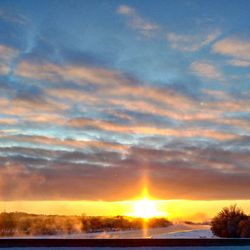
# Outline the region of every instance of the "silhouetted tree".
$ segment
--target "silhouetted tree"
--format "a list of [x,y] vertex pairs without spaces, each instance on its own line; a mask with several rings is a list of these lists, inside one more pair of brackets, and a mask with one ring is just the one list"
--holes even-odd
[[213,218],[211,222],[211,229],[212,231],[216,236],[228,238],[239,238],[241,235],[239,224],[243,221],[248,219],[248,216],[239,208],[235,205],[233,205],[228,208],[223,208],[218,214],[218,215]]

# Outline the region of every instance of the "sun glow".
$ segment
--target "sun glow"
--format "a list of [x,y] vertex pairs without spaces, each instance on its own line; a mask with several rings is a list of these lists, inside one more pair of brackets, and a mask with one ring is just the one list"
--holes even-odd
[[157,209],[157,205],[155,201],[151,200],[147,199],[149,198],[144,198],[144,199],[136,201],[134,204],[134,209],[133,216],[137,217],[146,218],[144,219],[149,218],[156,217],[165,216],[165,213],[162,212]]

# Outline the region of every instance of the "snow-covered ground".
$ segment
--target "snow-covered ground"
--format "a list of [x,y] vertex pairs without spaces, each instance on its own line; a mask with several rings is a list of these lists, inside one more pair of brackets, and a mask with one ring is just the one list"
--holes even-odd
[[[63,236],[54,236],[34,237],[37,238],[69,238],[73,239],[86,238],[84,239],[91,238],[138,238],[145,237],[145,233],[146,233],[146,237],[163,239],[164,238],[214,238],[214,237],[209,228],[209,226],[193,225],[178,224],[165,228],[148,229],[148,231],[138,230],[125,231],[117,232],[93,233],[89,234],[79,234]],[[33,248],[35,247],[17,248],[10,248],[13,250],[72,250],[115,250],[113,249],[122,250],[136,250],[140,249],[147,250],[171,250],[169,249],[180,250],[182,249],[187,250],[201,250],[205,249],[214,250],[250,250],[250,246],[241,246],[237,247],[233,246],[217,247],[206,247],[201,247],[140,247],[118,247],[120,248],[112,247],[48,247],[50,248],[45,247]],[[1,250],[10,250],[7,248],[1,248]]]
[[[81,239],[95,239],[108,238],[121,239],[128,238],[126,239],[135,238],[199,238],[203,237],[210,238],[213,236],[210,230],[210,227],[205,225],[194,225],[180,224],[176,224],[168,227],[158,228],[152,228],[141,230],[134,230],[120,231],[110,232],[88,233],[83,233],[67,235],[40,236],[22,236],[25,238],[60,238]],[[20,238],[19,236],[14,238]]]
[[154,236],[152,238],[164,239],[165,238],[193,238],[217,238],[217,237],[213,235],[210,229],[201,229],[199,230],[188,230],[179,232],[167,233]]

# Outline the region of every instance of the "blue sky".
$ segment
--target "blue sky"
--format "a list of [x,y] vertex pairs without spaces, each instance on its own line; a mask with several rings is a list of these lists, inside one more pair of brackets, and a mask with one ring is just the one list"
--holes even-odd
[[[76,1],[2,1],[0,5],[0,184],[0,200],[47,200],[60,199],[119,200],[128,199],[142,188],[143,179],[147,176],[151,193],[162,199],[248,199],[250,150],[250,64],[249,1]],[[66,181],[71,183],[68,188]]]

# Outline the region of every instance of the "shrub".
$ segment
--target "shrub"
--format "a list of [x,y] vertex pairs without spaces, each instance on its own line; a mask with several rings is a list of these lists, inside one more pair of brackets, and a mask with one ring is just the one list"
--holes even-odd
[[11,236],[15,234],[16,221],[15,220],[14,213],[8,213],[4,212],[0,214],[0,236]]
[[213,218],[211,222],[211,229],[214,235],[221,237],[230,238],[237,238],[241,237],[241,231],[239,225],[239,224],[248,219],[248,216],[239,208],[235,205],[234,205],[227,208],[223,208],[218,214],[218,215]]
[[250,238],[250,220],[249,218],[246,220],[242,220],[239,224],[240,237],[243,238]]
[[164,218],[151,218],[148,223],[148,226],[151,228],[163,227],[167,227],[171,225],[172,225],[172,223],[166,219]]

